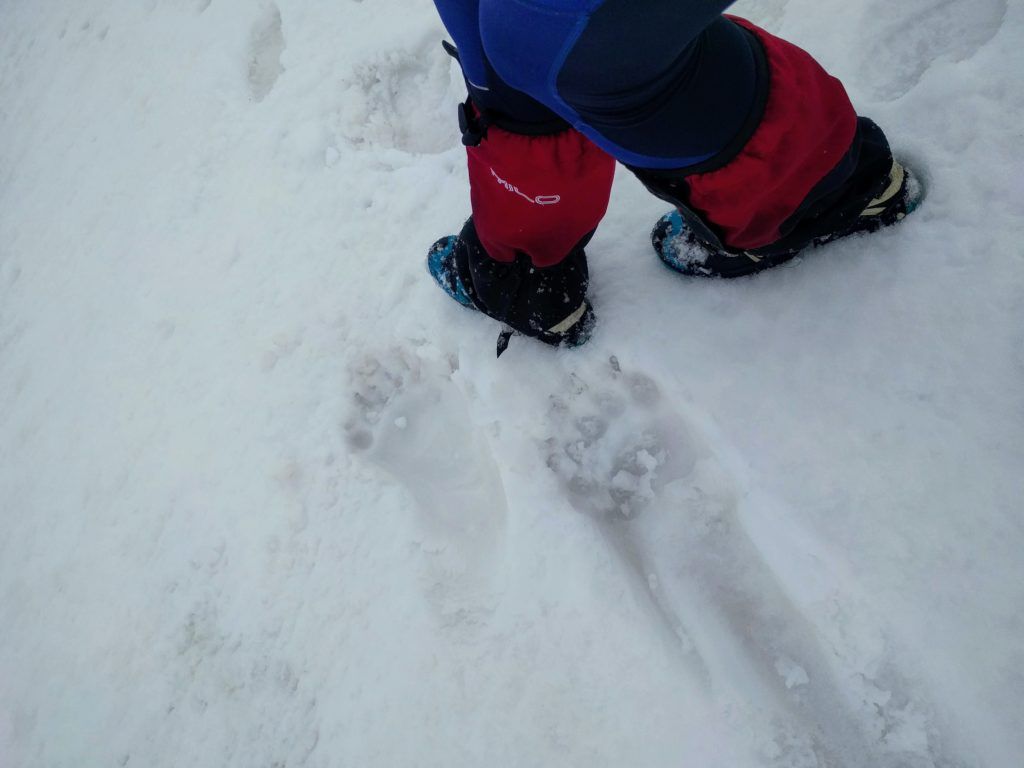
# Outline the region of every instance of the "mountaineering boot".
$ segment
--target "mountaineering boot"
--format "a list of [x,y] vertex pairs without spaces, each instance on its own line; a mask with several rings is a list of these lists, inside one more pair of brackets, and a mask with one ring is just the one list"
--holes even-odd
[[923,187],[913,172],[894,159],[882,190],[873,196],[855,216],[838,221],[834,231],[818,234],[802,243],[782,243],[751,250],[734,250],[706,242],[694,232],[678,209],[666,213],[654,227],[651,237],[655,251],[666,266],[684,275],[692,276],[732,278],[756,273],[790,260],[806,247],[816,247],[856,233],[870,233],[899,222],[917,208],[923,198]]
[[464,307],[475,309],[503,323],[506,329],[499,338],[499,356],[513,333],[532,337],[550,345],[580,346],[589,339],[594,323],[594,313],[585,297],[588,281],[588,273],[584,249],[589,234],[560,263],[547,267],[536,267],[522,253],[512,262],[500,262],[491,258],[481,245],[471,217],[460,234],[443,237],[433,244],[427,253],[427,268],[433,278],[447,295]]
[[430,274],[446,294],[464,307],[475,308],[472,299],[459,277],[455,260],[455,251],[460,242],[458,235],[449,235],[438,240],[430,248],[427,255],[427,267]]

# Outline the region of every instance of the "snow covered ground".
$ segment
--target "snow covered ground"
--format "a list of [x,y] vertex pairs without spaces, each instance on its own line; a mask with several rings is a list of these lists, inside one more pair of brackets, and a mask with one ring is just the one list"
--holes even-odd
[[845,82],[861,112],[875,118],[930,189],[922,209],[896,229],[831,246],[777,271],[732,283],[679,279],[657,264],[646,235],[665,207],[620,171],[609,214],[589,249],[599,330],[585,349],[559,352],[519,339],[496,361],[496,325],[447,301],[423,270],[424,249],[468,214],[466,175],[452,115],[462,84],[438,45],[443,33],[429,1],[0,0],[0,767],[101,766],[594,766],[1014,768],[1024,750],[1024,38],[1022,0],[746,0],[735,9],[809,49]]

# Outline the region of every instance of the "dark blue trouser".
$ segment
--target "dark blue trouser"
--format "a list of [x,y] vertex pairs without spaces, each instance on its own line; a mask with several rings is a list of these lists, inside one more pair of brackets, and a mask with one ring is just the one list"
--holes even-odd
[[690,168],[737,152],[755,128],[768,85],[763,55],[748,31],[720,15],[734,0],[434,0],[444,22],[455,41],[471,95],[479,106],[518,123],[545,123],[556,114],[624,164],[640,168],[665,169]]

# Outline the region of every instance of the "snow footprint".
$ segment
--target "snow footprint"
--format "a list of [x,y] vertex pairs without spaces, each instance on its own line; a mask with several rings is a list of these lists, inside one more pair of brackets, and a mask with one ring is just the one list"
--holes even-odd
[[629,519],[641,514],[667,483],[686,474],[692,469],[695,459],[684,424],[660,408],[661,394],[656,384],[642,373],[623,373],[614,356],[610,361],[611,377],[606,386],[592,388],[575,374],[571,375],[566,394],[553,395],[550,400],[550,421],[559,427],[560,437],[547,440],[547,464],[562,480],[573,506],[582,512],[608,519],[615,517]]
[[872,0],[863,6],[863,38],[866,43],[858,48],[861,59],[861,77],[871,87],[874,97],[883,100],[895,100],[912,89],[935,61],[943,59],[959,62],[970,58],[999,31],[1006,14],[1008,0],[905,0],[897,4],[886,0]]
[[356,65],[353,72],[344,82],[344,109],[339,115],[338,132],[345,141],[359,148],[394,148],[412,153],[433,154],[443,152],[458,144],[452,106],[459,97],[448,95],[452,87],[451,60],[442,51],[434,35],[412,50],[393,50]]
[[388,473],[415,501],[421,535],[418,545],[426,559],[425,590],[447,625],[480,624],[494,608],[496,566],[507,514],[506,498],[501,478],[485,435],[472,421],[465,396],[452,378],[457,374],[457,362],[426,346],[413,350],[400,347],[382,356],[365,356],[351,368],[353,408],[345,427],[349,447]]
[[281,56],[285,48],[285,40],[283,34],[281,13],[275,4],[271,3],[265,6],[262,14],[252,31],[250,59],[248,69],[248,85],[253,99],[257,102],[263,101],[271,92],[284,69],[281,63]]
[[[780,577],[764,559],[744,522],[747,505],[759,505],[726,467],[708,442],[674,409],[651,377],[623,370],[614,357],[604,370],[573,373],[551,401],[549,421],[554,435],[543,443],[548,466],[558,476],[573,507],[596,520],[611,550],[617,552],[638,594],[648,594],[658,631],[678,644],[684,660],[732,713],[744,713],[737,722],[760,722],[755,739],[767,765],[780,766],[862,766],[876,768],[937,765],[931,730],[920,710],[853,682],[858,673],[841,665],[833,648],[790,597]],[[905,727],[899,738],[885,739],[893,732],[879,728],[879,722]],[[908,751],[903,745],[913,743],[921,748]],[[865,709],[865,691],[872,701]]]

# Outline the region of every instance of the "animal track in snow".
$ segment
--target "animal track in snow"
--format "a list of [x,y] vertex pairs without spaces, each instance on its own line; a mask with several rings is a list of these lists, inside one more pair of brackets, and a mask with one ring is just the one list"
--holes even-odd
[[457,369],[454,361],[436,354],[432,348],[409,349],[397,348],[385,355],[364,357],[352,368],[353,414],[345,425],[349,447],[366,455],[400,481],[435,523],[448,521],[467,529],[479,529],[505,518],[504,491],[485,437],[471,421],[464,396],[451,378]]
[[252,98],[257,102],[261,102],[271,92],[284,69],[281,63],[281,57],[286,45],[283,34],[281,14],[277,6],[272,3],[267,5],[261,17],[252,31],[251,53],[248,70],[248,82]]
[[747,712],[739,721],[760,723],[756,739],[765,762],[778,768],[840,766],[893,768],[953,765],[937,742],[926,705],[898,694],[909,689],[891,663],[884,683],[873,675],[888,663],[884,647],[866,661],[860,653],[842,650],[843,637],[825,636],[791,598],[782,580],[766,561],[744,522],[745,504],[755,507],[753,514],[772,515],[753,500],[712,449],[675,409],[656,382],[639,372],[624,371],[614,357],[604,370],[575,371],[550,401],[551,437],[541,443],[550,469],[558,476],[573,507],[596,520],[611,550],[618,554],[638,594],[646,594],[665,636],[677,642],[694,675],[723,697],[731,710]]
[[[656,383],[642,374],[626,374],[614,369],[612,386],[592,390],[577,377],[571,380],[569,400],[559,394],[551,397],[550,412],[552,423],[560,427],[560,438],[549,438],[547,464],[563,481],[576,508],[589,514],[614,515],[630,518],[639,514],[651,503],[660,487],[691,470],[694,459],[685,439],[685,426],[670,416],[667,422],[658,406],[662,397]],[[621,418],[629,408],[640,420]]]
[[886,100],[896,99],[911,90],[936,60],[962,61],[970,58],[998,32],[1008,8],[1006,0],[974,0],[968,3],[957,0],[905,0],[899,4],[886,0],[870,0],[863,8],[864,44],[858,47],[861,60],[860,76],[869,84],[876,98]]
[[344,139],[356,147],[377,148],[394,148],[413,153],[439,153],[459,144],[452,116],[453,107],[447,97],[451,82],[451,63],[432,37],[415,50],[394,50],[380,54],[374,59],[359,63],[343,84],[345,109],[339,114],[338,131]]
[[383,355],[361,357],[350,369],[354,408],[344,427],[350,448],[388,473],[415,500],[422,536],[418,546],[426,557],[425,588],[447,627],[479,625],[493,608],[492,579],[495,574],[496,553],[502,540],[507,510],[504,487],[485,435],[472,421],[465,396],[453,380],[457,364],[426,345],[417,349],[397,348]]

